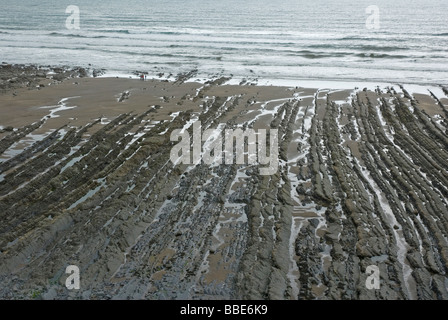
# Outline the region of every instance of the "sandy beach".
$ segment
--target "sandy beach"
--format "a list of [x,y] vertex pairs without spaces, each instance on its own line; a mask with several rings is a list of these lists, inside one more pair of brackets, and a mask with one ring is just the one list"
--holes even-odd
[[[180,74],[167,80],[105,77],[80,77],[81,71],[60,71],[64,75],[55,81],[54,72],[26,71],[26,81],[3,64],[0,107],[0,298],[7,299],[223,299],[448,299],[446,275],[448,268],[448,91],[445,87],[428,87],[425,92],[406,85],[367,87],[361,82],[356,87],[308,87],[299,81],[291,86],[234,85],[230,77],[218,77],[199,82],[192,75]],[[274,175],[259,175],[260,165],[242,164],[173,164],[169,155],[176,142],[169,140],[173,130],[185,128],[191,134],[194,121],[201,121],[203,129],[278,129],[278,169]],[[67,264],[79,266],[82,276],[82,290],[69,291],[65,286]],[[366,267],[376,265],[381,273],[381,290],[368,290]],[[13,73],[18,80],[9,82]]]

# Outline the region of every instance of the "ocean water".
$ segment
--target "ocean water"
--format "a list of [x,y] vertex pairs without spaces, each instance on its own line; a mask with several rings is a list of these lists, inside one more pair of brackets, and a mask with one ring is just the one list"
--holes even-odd
[[[221,74],[226,76],[284,80],[371,81],[425,84],[448,84],[448,16],[446,12],[447,0],[373,0],[366,1],[298,0],[139,0],[125,1],[113,0],[103,1],[72,0],[68,1],[32,0],[10,1],[0,0],[0,60],[12,63],[34,63],[46,65],[63,65],[105,68],[109,74],[129,74],[136,70],[154,75],[160,72],[177,74],[197,68],[199,77]],[[66,19],[71,15],[65,11],[68,5],[77,5],[80,11],[80,30],[66,29]],[[371,14],[365,11],[370,4],[379,8],[379,29],[368,29],[365,22]]]

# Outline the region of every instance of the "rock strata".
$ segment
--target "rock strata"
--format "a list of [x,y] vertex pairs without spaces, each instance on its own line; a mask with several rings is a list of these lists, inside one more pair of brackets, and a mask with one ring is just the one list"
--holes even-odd
[[[0,299],[405,299],[448,299],[448,144],[446,113],[447,98],[428,94],[429,103],[425,104],[400,87],[371,90],[314,90],[225,85],[226,78],[209,82],[193,92],[177,94],[193,72],[178,76],[163,94],[169,98],[162,106],[149,105],[145,112],[125,112],[106,123],[99,119],[74,127],[69,121],[19,153],[6,157],[26,137],[45,125],[45,120],[2,133],[0,144],[0,175]],[[278,130],[279,167],[273,175],[259,175],[260,164],[173,164],[169,155],[176,142],[169,139],[173,130],[185,128],[192,137],[194,121],[200,121],[203,129],[257,129]],[[82,289],[71,291],[65,287],[67,265],[79,265]],[[373,265],[379,268],[380,289],[367,289],[367,268]],[[164,119],[153,121],[170,105],[176,107],[183,106]],[[428,106],[439,109],[430,116]],[[132,105],[132,94],[125,103]]]

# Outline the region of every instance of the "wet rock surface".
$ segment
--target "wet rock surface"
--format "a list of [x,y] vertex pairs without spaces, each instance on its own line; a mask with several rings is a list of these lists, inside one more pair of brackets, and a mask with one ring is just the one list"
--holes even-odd
[[[64,125],[17,153],[8,153],[26,137],[45,125],[45,120],[2,133],[0,172],[0,298],[5,299],[393,299],[448,299],[448,170],[448,144],[445,97],[427,96],[440,112],[437,116],[428,116],[422,103],[401,87],[367,90],[313,90],[280,88],[270,98],[251,86],[227,86],[222,78],[207,83],[192,95],[174,95],[167,90],[168,104],[178,106],[187,102],[198,105],[196,109],[182,107],[167,120],[155,121],[153,117],[164,109],[152,104],[142,113],[126,112],[106,123],[100,118],[80,126]],[[273,175],[259,175],[259,165],[172,164],[169,154],[176,143],[169,140],[172,130],[184,128],[192,135],[193,121],[201,121],[202,127],[223,129],[256,128],[277,129],[279,134],[279,168]],[[69,291],[65,286],[67,265],[79,265],[82,289]],[[378,266],[380,273],[380,289],[367,289],[367,266]],[[177,90],[193,73],[178,76],[171,86]],[[131,104],[133,96],[126,95],[126,103]]]
[[0,94],[11,93],[15,95],[14,89],[24,88],[35,89],[39,89],[49,84],[55,84],[69,78],[78,78],[87,77],[93,74],[95,77],[104,74],[104,70],[100,69],[95,69],[91,70],[81,67],[58,67],[33,65],[11,64],[4,62],[0,65]]

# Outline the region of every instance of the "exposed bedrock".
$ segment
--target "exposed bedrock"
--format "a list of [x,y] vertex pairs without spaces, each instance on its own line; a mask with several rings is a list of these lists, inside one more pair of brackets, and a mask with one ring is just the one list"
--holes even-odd
[[[170,90],[178,92],[195,71],[178,76],[166,93],[165,105],[181,106],[179,111],[155,121],[165,109],[150,105],[145,113],[126,112],[106,123],[98,118],[75,128],[68,122],[20,151],[21,142],[47,124],[45,120],[3,133],[0,143],[0,221],[0,298],[5,299],[304,299],[448,299],[448,137],[446,131],[446,98],[428,95],[432,108],[439,108],[437,116],[425,112],[426,106],[403,88],[351,91],[272,89],[272,98],[255,86],[225,86],[226,77],[207,82],[195,95],[173,95]],[[278,131],[278,169],[273,175],[260,175],[261,164],[173,164],[169,154],[178,141],[170,141],[172,130],[184,128],[193,138],[194,121],[200,121],[203,129],[265,129]],[[80,266],[81,289],[69,291],[65,286],[67,265]],[[379,270],[379,289],[367,287],[372,265]],[[125,103],[131,105],[133,97],[125,94]]]

